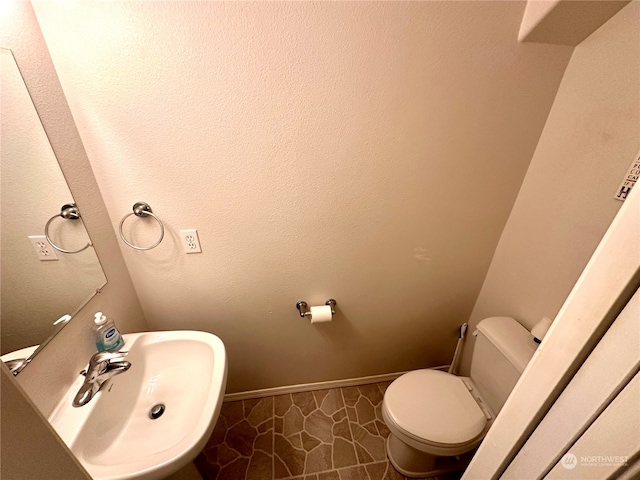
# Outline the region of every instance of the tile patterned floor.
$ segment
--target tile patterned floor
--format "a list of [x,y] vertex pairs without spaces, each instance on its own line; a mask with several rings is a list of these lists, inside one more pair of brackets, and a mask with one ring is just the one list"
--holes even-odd
[[194,461],[205,480],[404,480],[403,476],[396,472],[386,458],[385,440],[389,432],[382,419],[381,404],[388,383],[382,383],[297,393],[263,398],[223,403],[221,414],[213,433],[202,453]]

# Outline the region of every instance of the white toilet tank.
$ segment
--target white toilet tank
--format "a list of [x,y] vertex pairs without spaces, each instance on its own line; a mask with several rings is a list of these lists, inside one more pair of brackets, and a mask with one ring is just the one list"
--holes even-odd
[[474,383],[494,414],[498,414],[536,349],[537,345],[534,341],[529,331],[513,318],[509,317],[491,317],[481,321],[477,326],[477,337],[472,358],[470,376]]

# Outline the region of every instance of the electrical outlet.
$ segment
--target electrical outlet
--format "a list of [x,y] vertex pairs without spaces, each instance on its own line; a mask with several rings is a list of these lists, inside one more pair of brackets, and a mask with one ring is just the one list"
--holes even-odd
[[183,248],[186,254],[201,253],[201,248],[198,236],[197,229],[189,229],[187,230],[180,230],[180,232]]
[[58,258],[55,250],[50,244],[44,235],[40,235],[36,236],[28,236],[29,239],[40,261],[53,261],[58,260]]

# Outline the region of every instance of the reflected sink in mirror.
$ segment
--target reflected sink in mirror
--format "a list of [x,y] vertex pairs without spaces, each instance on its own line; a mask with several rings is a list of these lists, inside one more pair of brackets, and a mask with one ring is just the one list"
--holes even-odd
[[6,364],[12,374],[16,375],[29,363],[31,355],[38,349],[39,345],[33,345],[35,346],[26,347],[0,356],[0,361]]
[[[106,381],[98,393],[83,407],[72,407],[72,401],[86,378],[80,375],[48,419],[51,424],[76,457],[94,479],[124,480],[129,479],[151,480],[164,478],[190,463],[204,447],[213,430],[219,414],[225,392],[227,373],[227,360],[224,345],[218,337],[209,333],[192,331],[170,331],[166,332],[149,332],[123,335],[130,368]],[[164,411],[153,420],[149,414],[157,405],[164,405]]]

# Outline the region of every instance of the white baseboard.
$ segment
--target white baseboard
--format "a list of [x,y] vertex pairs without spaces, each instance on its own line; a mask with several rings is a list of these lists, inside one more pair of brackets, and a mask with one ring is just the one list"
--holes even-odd
[[[390,381],[394,380],[406,372],[398,372],[394,373],[354,378],[328,381],[268,388],[235,393],[225,394],[224,398],[224,402],[261,398],[266,397],[308,391],[329,389],[369,384]],[[430,368],[443,371],[448,371],[449,365],[444,365]]]

